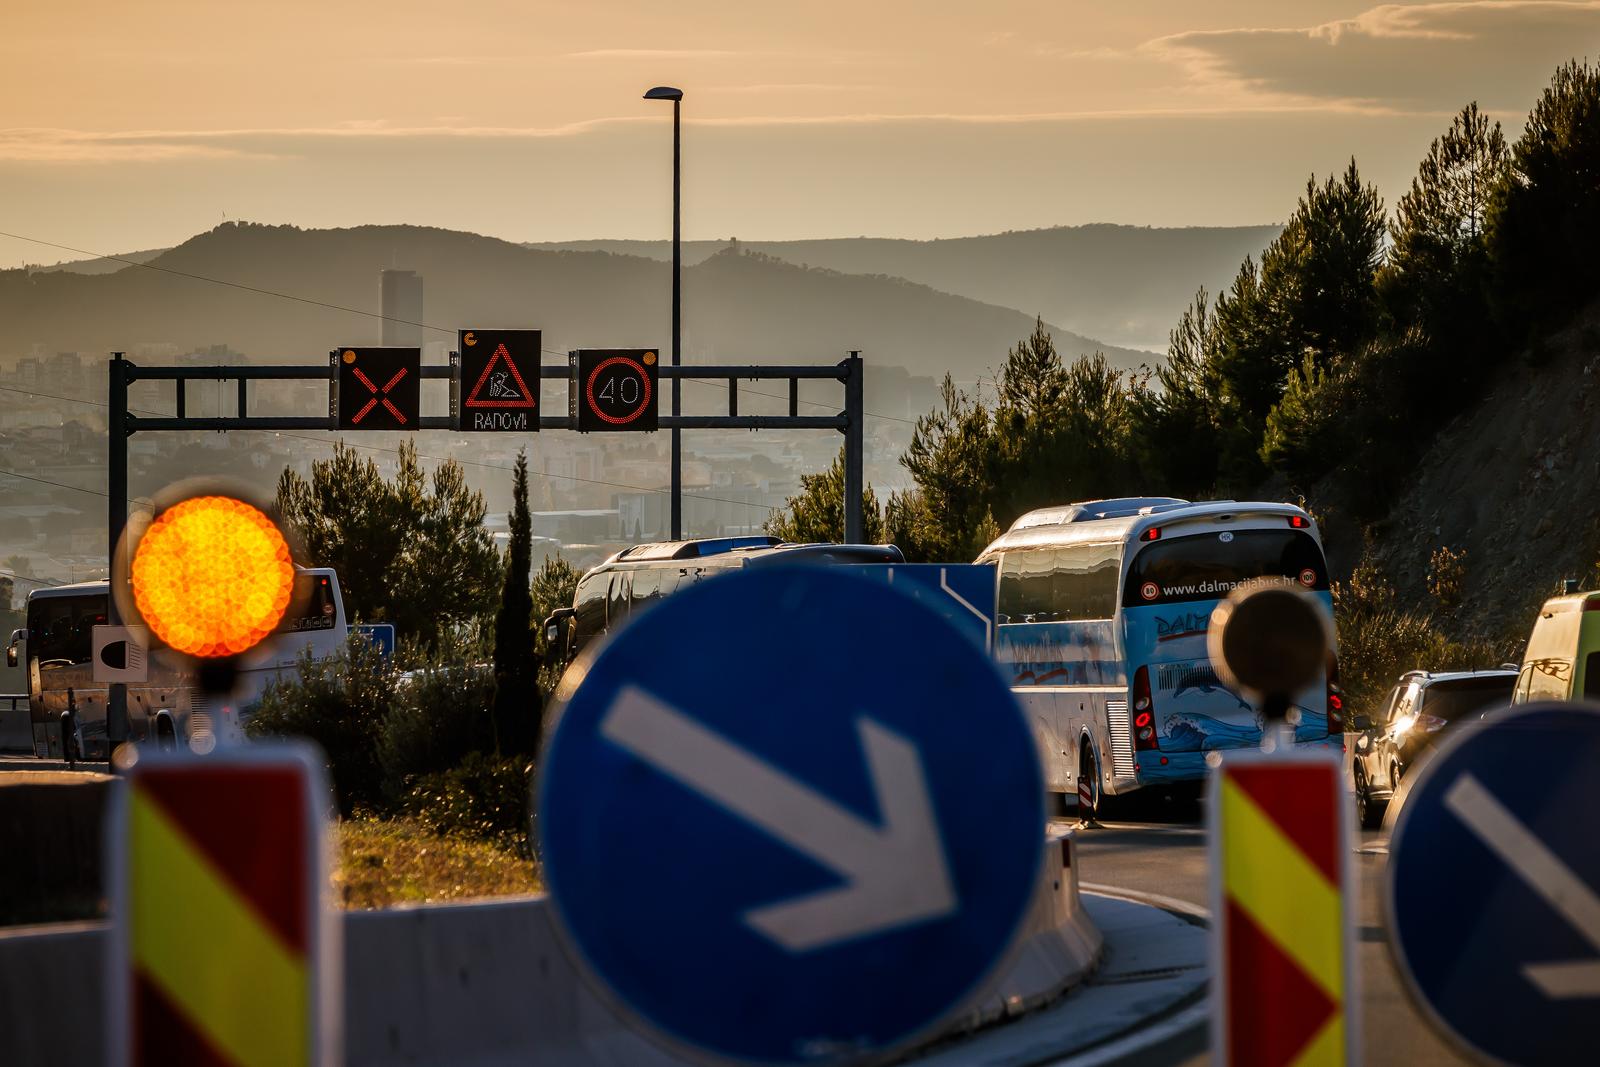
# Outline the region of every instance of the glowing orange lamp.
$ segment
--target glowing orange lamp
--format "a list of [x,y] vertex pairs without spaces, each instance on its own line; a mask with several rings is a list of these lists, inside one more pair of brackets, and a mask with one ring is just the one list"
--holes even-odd
[[134,545],[122,594],[155,639],[172,651],[196,659],[206,689],[231,688],[237,658],[271,636],[289,609],[295,590],[295,571],[289,543],[273,518],[262,509],[226,493],[204,492],[182,497],[159,511]]
[[169,508],[153,521],[140,540],[131,564],[132,594],[139,613],[156,637],[176,651],[204,658],[239,655],[271,634],[289,606],[295,574],[286,539],[266,513],[240,500],[215,495],[189,498]]

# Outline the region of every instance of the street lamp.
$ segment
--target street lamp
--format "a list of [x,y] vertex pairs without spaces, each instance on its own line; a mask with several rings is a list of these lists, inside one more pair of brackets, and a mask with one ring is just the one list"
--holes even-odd
[[[679,88],[659,86],[649,90],[643,98],[647,100],[671,100],[673,104],[673,209],[671,330],[672,334],[671,361],[675,368],[681,365],[681,256],[680,233],[680,110],[683,93]],[[681,485],[682,469],[681,430],[675,425],[671,431],[671,540],[682,538]],[[681,382],[675,375],[672,380],[672,398],[671,413],[675,420],[680,414]]]

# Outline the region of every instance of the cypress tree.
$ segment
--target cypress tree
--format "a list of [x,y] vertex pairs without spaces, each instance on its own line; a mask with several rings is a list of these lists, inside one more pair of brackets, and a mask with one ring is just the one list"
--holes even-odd
[[535,739],[539,707],[537,687],[538,668],[533,648],[531,582],[531,518],[529,508],[527,465],[525,451],[519,453],[514,472],[513,507],[509,518],[510,538],[501,603],[496,616],[494,656],[495,692],[494,718],[497,744],[502,750],[531,751]]

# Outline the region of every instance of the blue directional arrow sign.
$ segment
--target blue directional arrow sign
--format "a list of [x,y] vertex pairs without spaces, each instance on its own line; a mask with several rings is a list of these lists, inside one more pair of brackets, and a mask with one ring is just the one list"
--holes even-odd
[[1600,1007],[1600,853],[1594,819],[1600,808],[1600,706],[1552,703],[1528,706],[1467,728],[1445,743],[1418,775],[1391,837],[1387,910],[1398,968],[1429,1015],[1468,1050],[1489,1061],[1519,1064],[1569,1064],[1596,1058],[1595,1016]]
[[645,1030],[697,1059],[775,1064],[830,1063],[883,1054],[929,1031],[966,1002],[1002,964],[1031,903],[1042,856],[1043,787],[1033,739],[1006,686],[979,645],[914,598],[840,568],[798,567],[749,570],[707,580],[640,614],[563,681],[564,708],[541,770],[539,816],[546,878],[565,939],[595,983]]

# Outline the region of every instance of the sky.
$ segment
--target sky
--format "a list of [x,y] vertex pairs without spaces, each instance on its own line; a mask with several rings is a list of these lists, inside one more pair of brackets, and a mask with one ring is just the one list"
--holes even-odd
[[[666,237],[670,231],[671,104],[640,99],[653,84],[682,87],[685,237],[771,239],[868,235],[922,239],[1093,222],[1167,226],[1281,222],[1311,174],[1325,175],[1354,157],[1391,205],[1452,113],[1474,98],[1515,134],[1557,63],[1600,55],[1600,0],[1392,4],[1250,0],[1020,0],[678,1],[262,0],[55,0],[8,9],[0,36],[0,231],[109,254],[173,244],[228,219],[318,227],[405,222],[469,230],[518,241]],[[80,257],[61,248],[0,236],[0,268]]]

